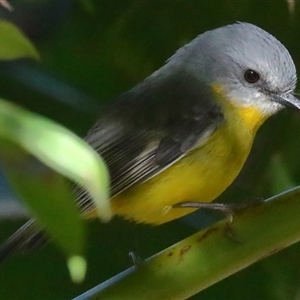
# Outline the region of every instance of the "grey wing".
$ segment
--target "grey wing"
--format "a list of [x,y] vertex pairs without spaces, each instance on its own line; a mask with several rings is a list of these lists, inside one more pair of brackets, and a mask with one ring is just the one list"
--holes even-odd
[[[167,82],[156,86],[151,82],[149,90],[148,85],[140,86],[122,96],[116,106],[102,118],[89,133],[86,140],[103,158],[107,165],[110,173],[111,185],[110,193],[112,197],[134,185],[139,184],[148,180],[173,164],[185,155],[196,146],[201,146],[223,120],[223,115],[219,107],[207,98],[208,93],[192,79],[180,81],[169,78]],[[81,187],[76,186],[75,192],[79,205],[84,211],[93,209],[89,194]]]

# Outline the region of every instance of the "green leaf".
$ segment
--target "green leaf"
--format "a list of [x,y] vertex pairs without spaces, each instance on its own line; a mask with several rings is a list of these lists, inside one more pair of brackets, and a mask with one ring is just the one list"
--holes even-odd
[[80,283],[84,279],[86,270],[86,263],[85,259],[80,256],[73,256],[68,259],[68,266],[72,279],[75,283]]
[[111,212],[109,200],[109,177],[107,169],[104,163],[99,156],[87,143],[65,128],[45,118],[38,116],[37,114],[31,113],[6,101],[0,99],[0,137],[10,140],[36,157],[45,164],[63,175],[75,181],[84,187],[90,194],[96,206],[99,217],[104,221],[111,219]]
[[84,230],[84,224],[83,220],[80,216],[79,210],[75,203],[74,197],[67,182],[60,175],[45,167],[29,155],[25,156],[21,149],[19,151],[21,159],[17,156],[15,159],[6,157],[4,152],[1,157],[5,159],[2,163],[6,174],[13,189],[22,199],[35,216],[38,226],[44,229],[54,242],[65,252],[67,256],[82,255],[83,253],[85,237]]
[[38,52],[32,44],[16,26],[9,22],[2,20],[0,22],[0,60],[10,60],[28,57],[38,60],[39,56]]

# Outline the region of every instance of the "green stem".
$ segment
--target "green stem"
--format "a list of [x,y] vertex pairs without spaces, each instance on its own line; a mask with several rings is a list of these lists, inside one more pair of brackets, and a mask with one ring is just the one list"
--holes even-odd
[[300,240],[300,186],[289,191],[272,198],[260,204],[254,205],[244,210],[235,213],[231,229],[236,239],[231,238],[226,232],[228,225],[226,220],[219,222],[208,228],[199,232],[161,252],[145,261],[140,267],[134,267],[101,284],[90,291],[76,298],[76,300],[91,299],[120,300],[129,300],[186,299],[202,290],[252,264],[259,260],[272,254]]

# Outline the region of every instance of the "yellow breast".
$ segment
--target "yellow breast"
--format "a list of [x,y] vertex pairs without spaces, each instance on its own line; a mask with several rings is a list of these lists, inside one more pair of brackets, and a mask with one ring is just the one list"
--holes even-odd
[[238,108],[229,103],[224,111],[225,121],[212,135],[203,145],[193,150],[186,156],[172,166],[146,182],[140,185],[131,188],[112,199],[112,205],[115,213],[128,219],[132,219],[138,222],[157,224],[165,223],[194,211],[194,209],[180,208],[172,208],[172,205],[181,202],[188,201],[211,202],[223,192],[233,181],[240,171],[250,151],[256,131],[264,119],[262,115],[257,109],[251,108]]
[[171,208],[175,204],[186,201],[211,202],[219,196],[233,181],[239,173],[249,154],[256,132],[259,127],[267,117],[255,107],[243,107],[238,104],[239,102],[224,98],[225,93],[219,85],[213,85],[212,90],[221,108],[224,115],[224,121],[207,140],[206,142],[193,150],[180,160],[170,167],[151,179],[144,183],[130,188],[111,200],[114,213],[139,222],[155,224],[159,224],[167,222],[192,212],[195,209],[181,208]]

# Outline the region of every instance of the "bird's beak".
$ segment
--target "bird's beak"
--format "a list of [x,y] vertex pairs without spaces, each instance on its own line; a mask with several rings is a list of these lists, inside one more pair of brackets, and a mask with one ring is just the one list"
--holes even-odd
[[275,101],[285,106],[293,107],[299,109],[300,111],[300,100],[293,95],[291,94],[287,94],[283,95],[274,95],[273,97],[274,101]]

